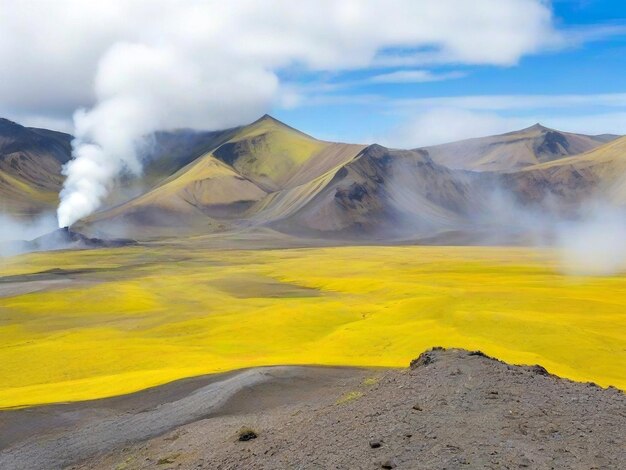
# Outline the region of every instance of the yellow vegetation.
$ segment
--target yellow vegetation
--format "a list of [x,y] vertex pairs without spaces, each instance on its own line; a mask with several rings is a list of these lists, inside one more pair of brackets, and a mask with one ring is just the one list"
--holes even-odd
[[573,278],[560,275],[549,253],[527,249],[459,247],[354,247],[276,250],[212,251],[182,242],[178,245],[32,254],[3,261],[0,267],[1,276],[13,276],[55,269],[67,269],[75,284],[49,284],[48,290],[0,298],[0,407],[89,399],[126,393],[185,377],[252,366],[282,364],[311,364],[404,367],[423,350],[436,345],[477,349],[511,363],[540,364],[557,375],[626,389],[626,277]]
[[314,155],[331,144],[319,141],[294,129],[289,128],[269,117],[260,120],[245,128],[227,143],[238,143],[246,149],[233,164],[234,168],[243,175],[250,178],[254,181],[271,181],[279,186],[301,166]]
[[363,392],[359,391],[351,391],[346,393],[337,400],[336,404],[340,405],[343,404],[356,400],[362,397],[363,396]]

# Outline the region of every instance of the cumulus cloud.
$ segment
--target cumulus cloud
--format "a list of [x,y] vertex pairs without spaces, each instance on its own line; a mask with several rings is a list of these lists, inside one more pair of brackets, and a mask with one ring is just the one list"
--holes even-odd
[[560,34],[554,28],[550,9],[543,0],[396,0],[335,1],[235,0],[230,2],[185,0],[174,2],[165,0],[105,1],[60,0],[53,2],[42,0],[0,0],[0,61],[6,65],[0,85],[0,101],[3,112],[42,114],[58,118],[62,113],[69,117],[75,108],[94,105],[97,99],[93,85],[98,65],[109,49],[119,43],[135,43],[153,47],[167,47],[186,51],[198,68],[213,67],[214,76],[225,75],[220,66],[221,59],[244,68],[276,70],[296,63],[313,70],[336,70],[369,67],[377,57],[397,50],[416,51],[426,47],[443,60],[456,63],[510,65],[524,55],[540,51],[559,42]]
[[10,117],[27,116],[29,120],[68,118],[75,108],[87,108],[74,116],[76,159],[65,169],[68,177],[59,214],[63,224],[69,224],[96,209],[120,172],[139,173],[141,136],[162,127],[222,128],[250,121],[277,102],[296,105],[298,97],[281,91],[279,75],[287,69],[315,72],[368,68],[385,55],[406,51],[417,53],[426,49],[439,63],[513,65],[523,56],[562,44],[561,34],[555,29],[549,4],[542,0],[348,0],[340,2],[332,0],[265,0],[201,1],[135,0],[82,1],[0,0],[0,61],[6,65],[0,85],[0,112]]

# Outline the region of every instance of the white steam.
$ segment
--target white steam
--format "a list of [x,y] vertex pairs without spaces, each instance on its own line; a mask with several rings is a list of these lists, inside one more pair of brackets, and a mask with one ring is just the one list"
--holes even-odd
[[562,224],[558,234],[557,245],[559,252],[561,265],[567,274],[603,276],[616,274],[626,271],[626,213],[617,209],[609,209],[597,207],[588,216],[574,223]]
[[501,190],[492,193],[484,212],[481,216],[481,221],[489,224],[492,238],[485,241],[492,245],[496,240],[512,242],[511,235],[517,232],[521,237],[516,242],[528,245],[545,247],[549,246],[555,249],[560,269],[566,274],[580,276],[609,276],[626,272],[626,211],[598,195],[582,202],[576,213],[565,217],[556,198],[547,197],[543,200],[540,207],[523,206],[516,202],[513,195]]
[[[539,204],[522,204],[512,190],[494,180],[489,181],[485,179],[472,182],[471,173],[459,171],[450,172],[450,180],[455,184],[447,187],[460,188],[461,194],[451,193],[451,201],[458,203],[456,207],[443,201],[433,201],[429,194],[439,194],[429,189],[427,181],[415,179],[416,169],[402,158],[397,158],[387,187],[388,201],[395,210],[402,215],[390,234],[401,233],[406,237],[433,239],[448,243],[447,234],[457,234],[454,243],[486,245],[516,245],[554,248],[559,268],[565,274],[579,276],[607,276],[626,273],[626,207],[620,206],[616,199],[600,191],[580,203],[576,209],[568,205],[567,210],[557,196],[547,194]],[[446,185],[446,178],[433,184]]]
[[54,214],[43,214],[34,218],[26,220],[18,219],[6,214],[0,214],[0,256],[9,256],[23,252],[28,250],[23,242],[34,239],[52,231],[57,228],[57,221]]
[[56,229],[56,220],[53,214],[44,214],[28,220],[21,220],[6,214],[0,214],[0,242],[6,242],[26,240],[31,240]]
[[[200,122],[208,129],[237,125],[243,119],[252,119],[260,114],[269,104],[277,88],[277,80],[274,75],[261,69],[229,70],[223,75],[227,62],[222,62],[222,73],[213,78],[207,74],[214,69],[197,67],[192,58],[172,48],[155,48],[137,44],[117,44],[101,60],[96,79],[97,105],[89,110],[79,110],[74,114],[75,137],[73,144],[73,159],[64,167],[65,181],[57,214],[60,227],[69,226],[98,209],[116,182],[116,178],[125,173],[136,176],[142,172],[142,151],[143,139],[152,132],[168,127],[191,126]],[[228,109],[234,106],[246,108],[228,116],[220,116],[205,110]],[[233,85],[243,90],[236,97],[227,92]],[[254,92],[246,93],[251,87],[254,83]]]

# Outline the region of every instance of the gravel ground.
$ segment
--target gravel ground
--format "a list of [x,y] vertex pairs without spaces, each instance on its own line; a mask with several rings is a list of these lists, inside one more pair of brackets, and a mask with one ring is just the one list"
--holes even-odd
[[[257,368],[178,381],[133,394],[100,400],[4,411],[0,412],[0,470],[48,470],[65,468],[81,461],[110,452],[116,455],[124,447],[162,435],[189,423],[202,421],[215,416],[268,410],[279,405],[307,402],[316,403],[326,391],[342,390],[346,383],[359,383],[366,374],[366,370],[353,368],[309,367],[259,367]],[[85,468],[97,468],[96,463],[87,463]],[[103,463],[101,468],[110,468],[109,464]]]
[[[288,376],[292,369],[298,370],[297,379],[271,379],[249,384],[232,393],[205,417],[194,418],[179,426],[177,418],[166,418],[177,422],[169,430],[139,439],[131,439],[84,453],[82,462],[68,465],[72,469],[249,469],[520,469],[620,469],[626,461],[626,396],[614,388],[603,389],[591,384],[576,383],[549,375],[540,367],[511,366],[476,353],[460,350],[435,350],[424,353],[406,370],[374,370],[311,368],[275,368]],[[2,458],[20,455],[21,443],[13,444],[0,455],[0,468],[40,468],[35,466],[11,467]],[[92,419],[82,424],[82,432],[100,433],[97,422]],[[34,449],[45,449],[44,440],[31,435],[26,441]],[[239,441],[242,430],[253,431],[257,438]],[[239,375],[232,374],[209,385],[215,387]],[[136,415],[128,411],[126,421],[136,424]],[[49,448],[38,453],[44,459],[51,452]],[[57,440],[58,451],[63,452],[63,440]],[[180,397],[197,396],[197,390]]]

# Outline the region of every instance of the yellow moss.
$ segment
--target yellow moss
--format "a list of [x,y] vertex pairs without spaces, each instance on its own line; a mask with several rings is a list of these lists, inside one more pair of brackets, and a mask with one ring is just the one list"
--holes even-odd
[[626,361],[626,277],[572,278],[559,274],[549,253],[527,249],[459,247],[365,247],[211,252],[183,242],[166,246],[31,254],[8,260],[0,266],[0,276],[35,273],[57,268],[69,271],[77,283],[64,289],[52,283],[48,290],[0,299],[0,407],[89,399],[126,393],[185,377],[260,365],[305,364],[404,367],[423,350],[436,345],[477,349],[510,363],[541,364],[553,373],[576,380],[626,388],[623,366]]
[[345,394],[337,400],[336,404],[341,405],[360,398],[364,395],[361,391],[350,391]]
[[237,159],[233,166],[245,176],[265,178],[279,184],[297,168],[318,152],[327,147],[329,143],[316,140],[311,137],[279,124],[271,119],[264,119],[248,127],[231,139],[229,143],[245,143],[247,151]]
[[377,377],[369,377],[365,379],[364,378],[363,385],[367,386],[371,386],[376,385],[379,381],[380,379]]

